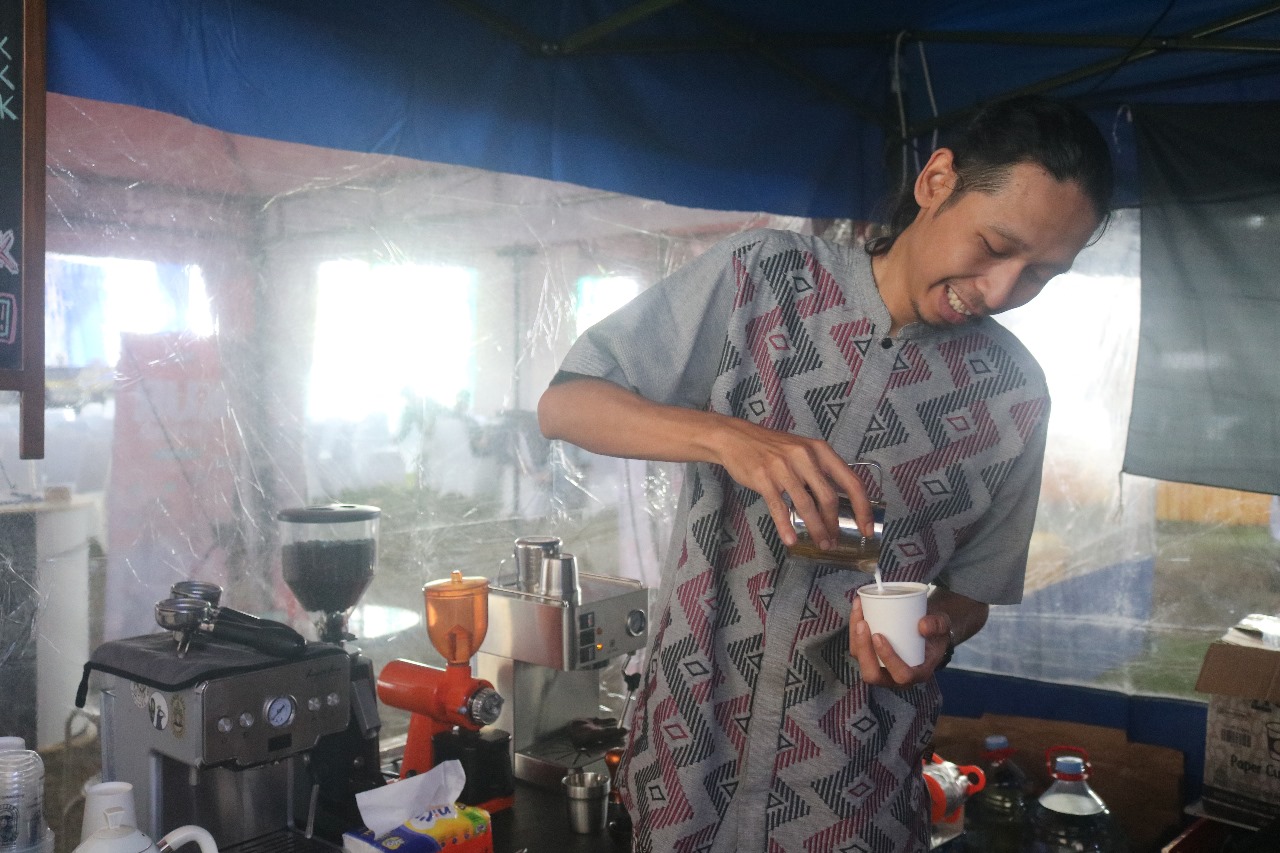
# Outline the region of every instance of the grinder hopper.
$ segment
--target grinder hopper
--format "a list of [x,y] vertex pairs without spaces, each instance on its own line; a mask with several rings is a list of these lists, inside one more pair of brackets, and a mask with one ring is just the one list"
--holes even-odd
[[321,642],[339,644],[354,638],[346,629],[349,614],[370,585],[376,569],[378,526],[381,511],[378,507],[348,504],[329,504],[281,510],[278,514],[282,539],[282,570],[284,579],[304,609],[313,615]]

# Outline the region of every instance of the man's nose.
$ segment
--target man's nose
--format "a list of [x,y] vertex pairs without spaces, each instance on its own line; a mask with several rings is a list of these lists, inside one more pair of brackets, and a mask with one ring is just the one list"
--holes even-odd
[[1023,264],[1012,260],[999,264],[989,270],[983,278],[979,290],[985,307],[989,313],[997,313],[1008,306],[1023,272]]

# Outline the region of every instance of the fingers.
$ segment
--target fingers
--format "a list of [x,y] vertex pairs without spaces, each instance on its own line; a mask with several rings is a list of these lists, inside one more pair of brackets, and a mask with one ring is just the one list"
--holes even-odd
[[871,502],[864,485],[852,468],[837,456],[836,463],[825,471],[838,489],[849,497],[860,532],[865,537],[873,536],[874,529],[874,521]]
[[797,478],[790,481],[786,493],[796,513],[803,521],[810,536],[817,545],[824,550],[833,547],[839,530],[838,513],[838,496],[826,477],[820,473],[820,469],[815,468],[815,475],[809,480]]
[[848,495],[859,528],[864,536],[873,536],[874,528],[871,503],[862,482],[845,461],[824,441],[769,429],[741,421],[732,421],[718,443],[718,460],[737,483],[761,494],[785,546],[792,547],[798,539],[791,521],[791,510],[801,520],[814,543],[823,550],[834,547],[839,532],[840,492]]
[[825,442],[768,429],[739,421],[732,424],[720,449],[719,461],[737,483],[761,494],[785,545],[794,545],[797,538],[789,517],[792,506],[816,544],[831,546],[838,528],[838,503],[834,488],[825,471],[833,465],[828,458],[839,458]]

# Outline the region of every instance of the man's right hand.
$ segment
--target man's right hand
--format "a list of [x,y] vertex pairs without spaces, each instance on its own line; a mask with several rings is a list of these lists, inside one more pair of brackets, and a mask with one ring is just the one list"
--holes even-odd
[[566,440],[592,452],[621,457],[680,462],[709,462],[721,465],[735,482],[762,495],[785,546],[796,542],[796,533],[791,524],[788,497],[819,548],[833,547],[838,530],[838,490],[849,496],[862,535],[872,536],[872,508],[861,481],[826,442],[771,429],[727,415],[655,403],[613,383],[594,378],[576,378],[553,385],[542,396],[538,409],[540,427],[547,438]]

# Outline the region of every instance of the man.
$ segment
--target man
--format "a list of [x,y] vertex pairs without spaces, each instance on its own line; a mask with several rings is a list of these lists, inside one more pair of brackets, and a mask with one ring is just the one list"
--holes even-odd
[[[654,637],[620,786],[635,827],[635,850],[926,850],[930,823],[920,764],[941,708],[934,673],[955,647],[984,626],[989,604],[1019,602],[1039,488],[1049,400],[1043,376],[1031,355],[989,316],[1025,303],[1070,265],[1107,216],[1112,180],[1107,145],[1086,115],[1040,97],[995,103],[980,112],[953,146],[934,152],[891,218],[890,232],[862,251],[787,232],[752,231],[724,241],[593,328],[577,341],[538,407],[543,433],[603,454],[690,463],[654,621]],[[886,579],[935,584],[920,631],[927,641],[925,661],[911,668],[863,620],[855,591],[869,576],[787,553],[796,536],[789,520],[788,499],[820,545],[830,546],[836,530],[836,491],[850,495],[864,533],[871,523],[867,488],[848,465],[873,460],[884,471],[885,531],[880,567]]]

